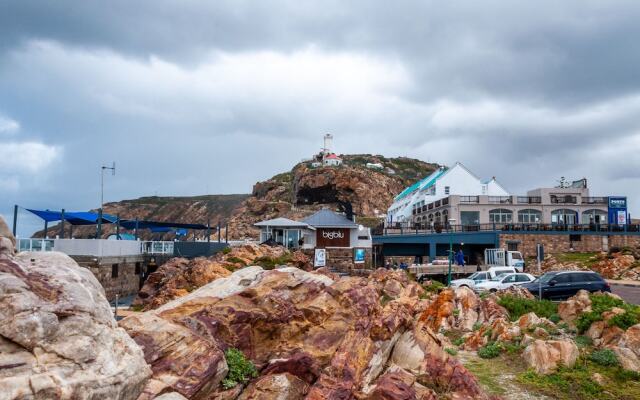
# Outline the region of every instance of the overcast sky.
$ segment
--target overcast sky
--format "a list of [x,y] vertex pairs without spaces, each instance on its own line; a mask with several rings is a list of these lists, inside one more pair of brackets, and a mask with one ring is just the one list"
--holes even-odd
[[632,216],[640,210],[640,7],[639,1],[344,1],[198,1],[188,0],[108,1],[0,1],[0,211],[10,222],[13,204],[53,209],[84,210],[100,206],[100,165],[117,162],[117,175],[105,177],[105,202],[151,195],[195,195],[207,193],[248,193],[256,181],[266,179],[320,150],[323,133],[333,133],[337,153],[375,153],[387,156],[407,156],[449,165],[459,160],[483,178],[495,175],[509,191],[519,194],[533,187],[554,185],[561,175],[569,179],[588,178],[593,195],[629,195]]

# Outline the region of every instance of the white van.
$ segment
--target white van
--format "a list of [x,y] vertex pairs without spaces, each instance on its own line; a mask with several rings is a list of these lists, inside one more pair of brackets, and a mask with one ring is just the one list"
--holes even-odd
[[485,271],[480,271],[473,274],[466,278],[453,280],[451,282],[451,286],[455,288],[457,287],[466,286],[473,289],[477,283],[488,281],[497,278],[502,275],[517,272],[514,267],[492,267]]

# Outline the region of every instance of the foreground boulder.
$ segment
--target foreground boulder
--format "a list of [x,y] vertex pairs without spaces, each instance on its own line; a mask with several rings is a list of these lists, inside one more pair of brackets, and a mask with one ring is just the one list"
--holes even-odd
[[132,305],[145,310],[155,309],[172,300],[183,296],[217,279],[229,276],[231,272],[256,262],[263,262],[269,264],[283,262],[304,269],[310,266],[310,258],[299,252],[291,253],[282,246],[271,246],[248,243],[237,247],[234,247],[208,258],[202,257],[190,260],[183,258],[174,258],[159,267],[157,271],[150,274]]
[[[387,398],[393,393],[409,388],[409,393],[420,393],[421,398],[432,398],[431,392],[452,394],[460,398],[486,398],[474,377],[455,359],[443,351],[443,344],[417,316],[424,290],[402,272],[377,271],[368,278],[352,277],[336,278],[291,267],[269,270],[253,266],[238,270],[227,277],[220,278],[184,296],[153,310],[128,317],[120,323],[142,348],[154,374],[140,400],[145,400],[163,392],[175,391],[190,399],[213,398],[320,399]],[[260,375],[244,387],[240,384],[231,390],[223,390],[220,385],[229,368],[223,353],[229,348],[237,348],[254,363]]]
[[137,399],[151,373],[141,350],[123,329],[117,327],[102,288],[90,271],[80,267],[69,257],[60,253],[21,253],[15,257],[6,252],[0,256],[0,391],[2,399]]
[[523,357],[530,367],[540,374],[549,374],[555,371],[559,366],[563,365],[567,367],[573,367],[579,355],[579,351],[577,346],[572,340],[550,340],[546,341],[540,340],[536,340],[527,346],[523,353]]

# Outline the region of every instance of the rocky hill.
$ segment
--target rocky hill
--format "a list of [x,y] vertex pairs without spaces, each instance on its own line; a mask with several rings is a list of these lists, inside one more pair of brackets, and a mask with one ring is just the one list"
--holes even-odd
[[[214,225],[219,221],[228,222],[230,239],[256,238],[258,233],[253,224],[261,220],[279,217],[302,218],[324,207],[343,212],[353,211],[359,223],[371,226],[379,224],[396,195],[403,189],[437,169],[439,165],[403,157],[394,158],[366,155],[342,155],[343,165],[335,167],[312,167],[310,162],[299,163],[291,170],[254,185],[251,195],[211,195],[192,197],[148,197],[105,204],[105,213],[118,215],[123,219],[145,219],[149,220],[200,223],[206,224],[209,219]],[[89,237],[95,234],[95,227],[81,227],[74,229],[74,237]],[[153,234],[142,231],[141,236],[146,239],[168,239],[172,234]],[[104,236],[114,232],[114,227],[105,225]],[[50,227],[50,236],[55,236],[59,231],[57,227]],[[35,236],[39,237],[44,233],[39,231]],[[367,167],[367,163],[377,165]]]

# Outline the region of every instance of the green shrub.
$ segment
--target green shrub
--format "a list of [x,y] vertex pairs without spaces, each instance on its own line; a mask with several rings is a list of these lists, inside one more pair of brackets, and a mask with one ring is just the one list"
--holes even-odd
[[500,345],[496,343],[490,343],[485,346],[479,349],[477,353],[478,353],[478,356],[485,359],[489,359],[494,358],[500,355],[501,349]]
[[383,294],[380,299],[380,304],[383,306],[387,304],[388,302],[392,300],[392,298],[386,294]]
[[586,347],[591,346],[593,345],[593,341],[590,337],[582,335],[577,335],[574,340],[578,347]]
[[458,354],[458,350],[454,348],[446,348],[445,351],[449,354],[453,356],[457,355]]
[[243,260],[237,257],[230,257],[226,259],[226,261],[232,263],[236,264],[240,264],[246,266],[246,262]]
[[506,352],[511,354],[518,353],[522,348],[520,345],[508,343],[504,343],[502,346]]
[[609,320],[608,323],[611,326],[617,326],[624,330],[628,329],[630,327],[639,323],[640,321],[640,314],[636,308],[629,308],[626,312],[616,315]]
[[236,386],[238,384],[247,382],[250,378],[257,377],[257,371],[253,363],[249,360],[247,360],[243,353],[237,349],[233,348],[230,348],[225,351],[225,358],[228,365],[228,373],[226,377],[222,382],[223,389],[229,389]]
[[525,299],[516,297],[511,295],[504,295],[498,300],[498,304],[504,307],[509,313],[511,321],[514,321],[520,318],[521,316],[530,312],[534,312],[539,317],[551,318],[552,315],[557,314],[558,305],[548,300]]
[[452,342],[453,344],[457,346],[461,346],[464,342],[465,341],[464,338],[460,337],[461,338],[454,339]]
[[608,349],[601,349],[603,350],[598,350],[591,353],[589,357],[590,360],[600,365],[605,366],[614,366],[619,364],[616,354],[612,350]]
[[433,280],[428,284],[423,286],[425,290],[429,292],[436,293],[440,291],[442,289],[446,287],[444,284],[438,281],[434,280]]
[[482,323],[478,322],[476,322],[475,324],[474,322],[473,328],[472,326],[473,331],[477,331],[482,327]]
[[551,315],[550,315],[548,319],[555,324],[559,323],[561,321],[561,317],[556,313]]
[[225,247],[222,251],[223,255],[224,253],[225,255],[230,253],[231,252],[231,248],[229,247]]
[[460,310],[458,309],[454,309],[452,313],[455,316],[459,316],[460,312]]
[[285,265],[291,262],[291,254],[287,253],[279,257],[274,258],[266,256],[260,257],[254,260],[253,264],[261,267],[266,270],[272,270],[276,267],[281,265]]

